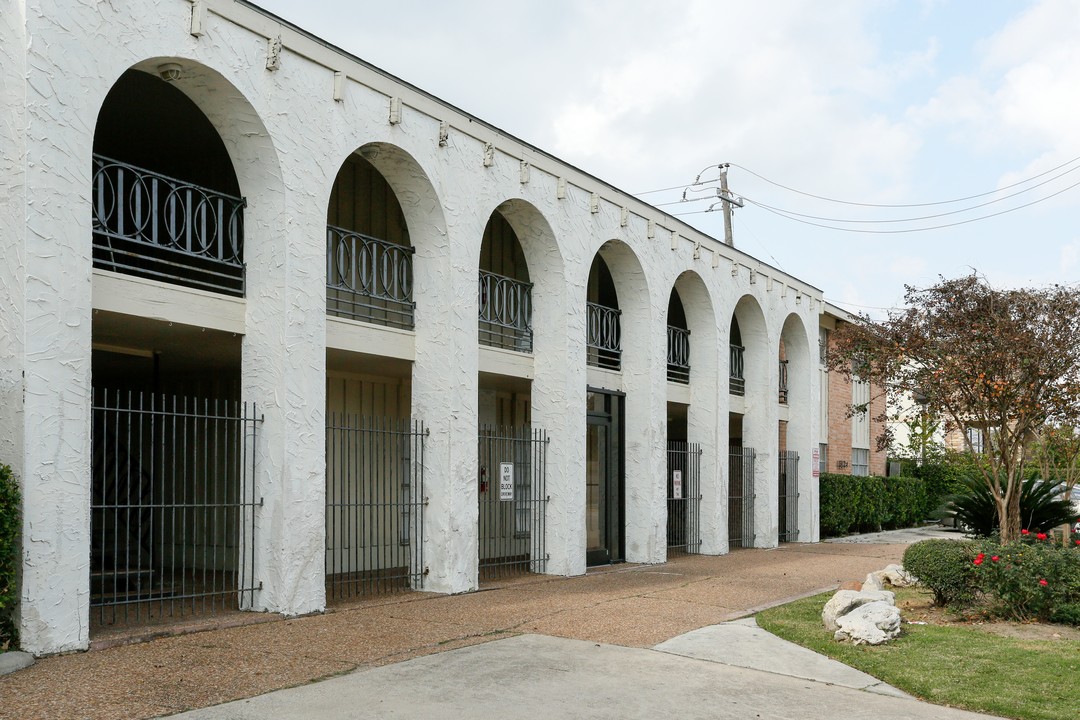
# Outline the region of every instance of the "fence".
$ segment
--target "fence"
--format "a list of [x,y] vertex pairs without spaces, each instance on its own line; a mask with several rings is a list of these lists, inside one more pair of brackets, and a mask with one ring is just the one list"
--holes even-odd
[[250,607],[261,584],[254,579],[254,515],[258,500],[254,482],[254,446],[259,423],[255,407],[236,402],[95,389],[92,407],[91,598],[92,617],[102,625],[148,621]]
[[669,441],[667,450],[668,462],[667,485],[667,542],[668,550],[680,550],[688,554],[696,554],[700,552],[701,541],[700,530],[700,470],[702,450],[700,444],[680,441]]
[[799,456],[797,451],[784,451],[779,454],[778,461],[778,542],[792,542],[797,540],[799,535],[798,520],[798,470]]
[[405,419],[371,418],[348,414],[331,413],[328,417],[326,440],[326,529],[325,568],[328,599],[337,600],[363,595],[422,587],[425,573],[423,552],[424,478],[423,468],[426,433],[422,423]]
[[489,580],[523,572],[545,572],[547,559],[546,546],[546,455],[548,440],[545,431],[526,427],[485,426],[478,431],[479,477],[478,551],[481,580]]
[[414,248],[389,242],[360,233],[327,225],[327,312],[332,315],[403,329],[412,329],[414,325],[414,308],[412,281],[412,268]]
[[667,377],[669,381],[688,384],[690,376],[690,359],[689,330],[668,325],[667,332]]
[[729,394],[741,396],[745,395],[744,358],[744,347],[739,345],[731,344],[729,352]]
[[532,284],[486,271],[480,271],[479,282],[479,342],[484,345],[521,352],[531,352],[533,335],[531,320],[532,313],[531,302]]
[[729,547],[752,547],[754,540],[754,503],[756,495],[754,489],[755,463],[756,454],[755,449],[731,445],[729,459],[728,531],[729,531]]
[[587,364],[608,369],[619,369],[621,365],[621,341],[620,310],[593,303],[587,303]]

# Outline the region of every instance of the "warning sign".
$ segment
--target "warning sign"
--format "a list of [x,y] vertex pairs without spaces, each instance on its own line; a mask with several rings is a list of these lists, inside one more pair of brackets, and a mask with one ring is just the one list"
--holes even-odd
[[513,501],[514,497],[514,468],[513,463],[508,462],[500,463],[500,476],[499,481],[500,501]]
[[812,452],[812,477],[816,478],[820,478],[820,452],[819,448],[814,448]]
[[682,470],[672,470],[672,495],[673,499],[682,499],[683,493]]

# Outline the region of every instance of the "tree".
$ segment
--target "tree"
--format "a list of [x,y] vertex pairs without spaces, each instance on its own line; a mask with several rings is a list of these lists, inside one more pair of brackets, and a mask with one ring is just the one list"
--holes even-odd
[[[1032,463],[1037,469],[1040,478],[1044,481],[1062,485],[1064,499],[1071,500],[1071,492],[1080,480],[1080,433],[1075,427],[1061,424],[1049,423],[1039,430],[1031,451]],[[1067,546],[1070,542],[1069,531],[1063,531],[1062,543]]]
[[963,432],[965,446],[980,479],[991,492],[995,502],[1003,541],[1017,539],[1021,528],[1019,505],[1022,475],[1032,441],[1048,423],[1076,424],[1080,411],[1080,291],[1063,285],[1039,289],[995,289],[975,273],[921,289],[906,286],[904,309],[890,312],[883,322],[861,314],[836,332],[834,352],[829,357],[830,369],[878,383],[893,397],[906,393],[923,403],[928,413],[943,418],[946,430],[978,428],[987,441],[981,453],[975,452],[968,432]]

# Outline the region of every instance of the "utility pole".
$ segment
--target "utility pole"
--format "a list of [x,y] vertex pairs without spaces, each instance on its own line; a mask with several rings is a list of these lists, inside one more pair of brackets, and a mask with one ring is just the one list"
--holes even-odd
[[728,185],[727,170],[730,165],[726,163],[719,165],[720,173],[720,195],[722,204],[725,233],[725,244],[734,248],[733,235],[733,216],[732,205],[740,208],[745,205],[741,199],[732,197],[729,191]]

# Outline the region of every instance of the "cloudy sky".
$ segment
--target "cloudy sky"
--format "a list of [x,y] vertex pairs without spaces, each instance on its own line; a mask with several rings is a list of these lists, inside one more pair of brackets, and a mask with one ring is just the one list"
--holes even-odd
[[[703,202],[679,202],[685,187],[706,167],[731,162],[730,189],[748,201],[735,218],[736,246],[824,290],[828,299],[852,310],[878,311],[901,303],[904,283],[919,285],[977,270],[1000,286],[1080,281],[1080,4],[1074,0],[848,0],[736,3],[654,0],[398,0],[376,4],[351,0],[256,0],[257,4],[476,116],[632,194],[675,187],[641,196],[717,238],[723,236],[722,216]],[[797,220],[776,213],[800,213]]]

